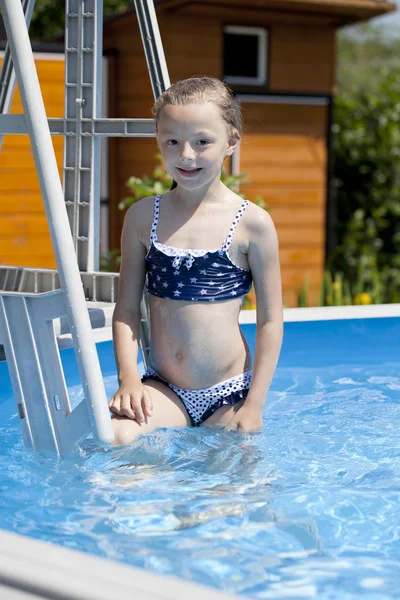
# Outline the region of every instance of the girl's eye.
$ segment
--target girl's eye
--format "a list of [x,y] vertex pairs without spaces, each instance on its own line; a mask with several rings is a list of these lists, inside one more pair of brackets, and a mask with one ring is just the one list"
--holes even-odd
[[209,144],[210,143],[209,140],[205,140],[205,139],[203,140],[199,140],[198,142],[201,146],[205,146]]
[[175,146],[177,144],[177,140],[176,140],[170,139],[172,140],[167,140],[166,142],[167,146]]

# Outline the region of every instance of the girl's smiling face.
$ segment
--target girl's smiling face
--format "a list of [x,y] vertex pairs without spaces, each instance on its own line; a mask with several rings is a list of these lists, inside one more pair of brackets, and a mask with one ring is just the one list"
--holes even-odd
[[199,104],[177,105],[168,104],[161,109],[157,125],[157,139],[164,165],[167,171],[180,186],[189,190],[195,190],[211,182],[216,178],[220,178],[222,165],[224,158],[232,153],[238,141],[238,136],[229,135],[228,126],[222,117],[220,109],[212,101]]

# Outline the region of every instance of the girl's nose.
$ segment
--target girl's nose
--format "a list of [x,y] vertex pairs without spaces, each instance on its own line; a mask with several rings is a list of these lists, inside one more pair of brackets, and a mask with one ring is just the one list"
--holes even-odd
[[189,143],[186,143],[182,145],[180,160],[181,158],[181,161],[192,161],[195,155],[194,151],[192,147]]

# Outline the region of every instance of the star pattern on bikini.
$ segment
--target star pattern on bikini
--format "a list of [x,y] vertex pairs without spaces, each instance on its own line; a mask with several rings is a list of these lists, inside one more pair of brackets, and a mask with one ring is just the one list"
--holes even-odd
[[[146,285],[150,292],[164,298],[171,299],[176,298],[197,301],[211,302],[245,294],[250,288],[252,280],[251,272],[246,269],[242,269],[233,263],[229,256],[229,250],[237,224],[248,203],[246,200],[242,205],[230,227],[228,235],[220,248],[205,253],[201,250],[191,249],[183,250],[161,244],[157,239],[157,225],[159,213],[159,197],[155,202],[155,209],[153,223],[151,228],[150,245],[146,259],[148,275]],[[172,298],[165,296],[169,287]],[[186,269],[181,268],[186,265]]]

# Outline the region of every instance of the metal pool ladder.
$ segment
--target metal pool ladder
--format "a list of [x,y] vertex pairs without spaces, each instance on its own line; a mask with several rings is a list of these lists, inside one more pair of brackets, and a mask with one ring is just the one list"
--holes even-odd
[[[25,446],[40,451],[54,451],[60,455],[69,454],[91,431],[96,442],[106,447],[114,440],[106,396],[92,330],[87,300],[111,304],[116,300],[117,274],[98,273],[99,241],[99,203],[100,141],[102,136],[154,137],[154,119],[101,119],[102,0],[67,0],[65,34],[65,119],[47,119],[27,29],[36,0],[0,0],[0,7],[7,34],[7,43],[0,79],[0,148],[3,134],[29,134],[38,174],[58,271],[6,267],[0,268],[0,342],[4,347]],[[169,78],[154,7],[153,0],[134,0],[154,96],[156,99],[169,85]],[[73,410],[70,404],[54,329],[54,321],[62,316],[68,323],[79,369],[84,395],[83,399]],[[142,303],[141,348],[145,367],[147,363],[149,341],[148,304],[144,293]],[[60,180],[50,135],[64,135],[63,190]],[[16,80],[19,86],[25,113],[20,115],[8,115]]]

